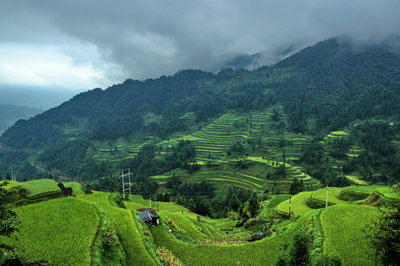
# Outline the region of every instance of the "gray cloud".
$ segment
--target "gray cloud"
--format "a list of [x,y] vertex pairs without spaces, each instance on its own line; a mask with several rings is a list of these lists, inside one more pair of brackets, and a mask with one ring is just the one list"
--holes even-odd
[[3,0],[0,4],[0,44],[7,44],[11,46],[16,43],[33,44],[36,48],[42,45],[50,45],[71,58],[73,65],[91,64],[105,77],[99,84],[110,82],[119,82],[128,77],[141,79],[174,73],[180,69],[189,68],[211,69],[236,55],[263,52],[262,63],[271,63],[278,58],[275,54],[292,45],[297,49],[336,35],[346,34],[361,39],[378,38],[388,34],[397,33],[400,28],[400,0],[340,0],[332,1],[310,0],[297,1],[293,0],[268,1],[264,0],[247,1],[241,0],[221,0],[217,1],[199,0],[186,1],[126,0],[115,1],[97,0],[18,0]]

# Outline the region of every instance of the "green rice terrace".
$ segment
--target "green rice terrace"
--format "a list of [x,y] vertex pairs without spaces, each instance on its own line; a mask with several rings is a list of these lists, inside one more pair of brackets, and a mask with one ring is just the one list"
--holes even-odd
[[[10,181],[5,185],[6,190],[15,192],[14,209],[20,220],[19,230],[10,237],[0,237],[0,243],[16,247],[15,254],[27,261],[46,261],[56,265],[276,265],[280,259],[287,257],[287,251],[299,233],[306,237],[310,263],[320,265],[321,259],[329,257],[340,261],[344,265],[377,265],[377,259],[373,254],[365,233],[368,224],[379,216],[378,206],[385,206],[390,203],[400,204],[400,195],[390,186],[353,186],[341,188],[332,187],[302,192],[293,196],[286,194],[270,195],[267,199],[261,200],[255,216],[247,221],[244,226],[237,226],[240,220],[237,214],[220,219],[213,219],[195,213],[175,202],[166,202],[146,200],[139,196],[132,195],[125,200],[115,193],[84,190],[79,183],[65,181],[64,186],[72,188],[72,197],[61,193],[56,182],[52,178],[22,182]],[[248,160],[256,162],[251,176],[248,172],[232,174],[226,169],[218,169],[218,176],[225,176],[223,182],[230,183],[257,191],[261,196],[263,186],[267,181],[254,176],[261,166],[270,166],[270,160],[253,157]],[[158,222],[143,219],[138,213],[146,213],[150,207]],[[310,177],[296,173],[297,168],[293,175],[308,181]],[[211,171],[208,178],[213,179]],[[262,230],[264,235],[258,238]],[[207,172],[203,171],[202,175],[206,176]]]

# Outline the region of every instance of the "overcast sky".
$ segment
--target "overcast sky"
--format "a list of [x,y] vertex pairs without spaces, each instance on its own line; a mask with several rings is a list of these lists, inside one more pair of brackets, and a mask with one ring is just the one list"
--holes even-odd
[[362,39],[375,38],[400,31],[400,0],[335,0],[331,1],[317,0],[212,0],[48,0],[0,0],[0,85],[8,85],[39,86],[85,90],[97,87],[106,87],[114,83],[118,83],[128,78],[138,79],[155,78],[164,74],[172,74],[181,69],[190,68],[212,69],[236,55],[249,54],[266,51],[267,64],[273,62],[275,52],[291,45],[300,48],[333,36],[345,34]]

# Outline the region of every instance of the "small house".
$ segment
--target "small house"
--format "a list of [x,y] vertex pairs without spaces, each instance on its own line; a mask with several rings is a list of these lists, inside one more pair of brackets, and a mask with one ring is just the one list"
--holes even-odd
[[75,195],[74,196],[72,187],[65,187],[63,183],[59,182],[61,183],[58,183],[58,186],[63,194],[63,195],[67,197],[70,196],[74,197]]
[[140,220],[144,222],[149,225],[155,226],[159,224],[160,222],[160,218],[153,209],[148,208],[144,209],[137,210],[142,212],[138,214],[140,215],[139,216]]

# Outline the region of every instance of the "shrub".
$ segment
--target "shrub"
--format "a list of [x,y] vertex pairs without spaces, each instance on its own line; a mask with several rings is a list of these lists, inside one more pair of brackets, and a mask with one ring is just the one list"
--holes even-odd
[[174,255],[171,251],[164,247],[158,247],[156,251],[157,253],[158,258],[167,266],[181,266],[182,264],[180,260],[174,256]]

